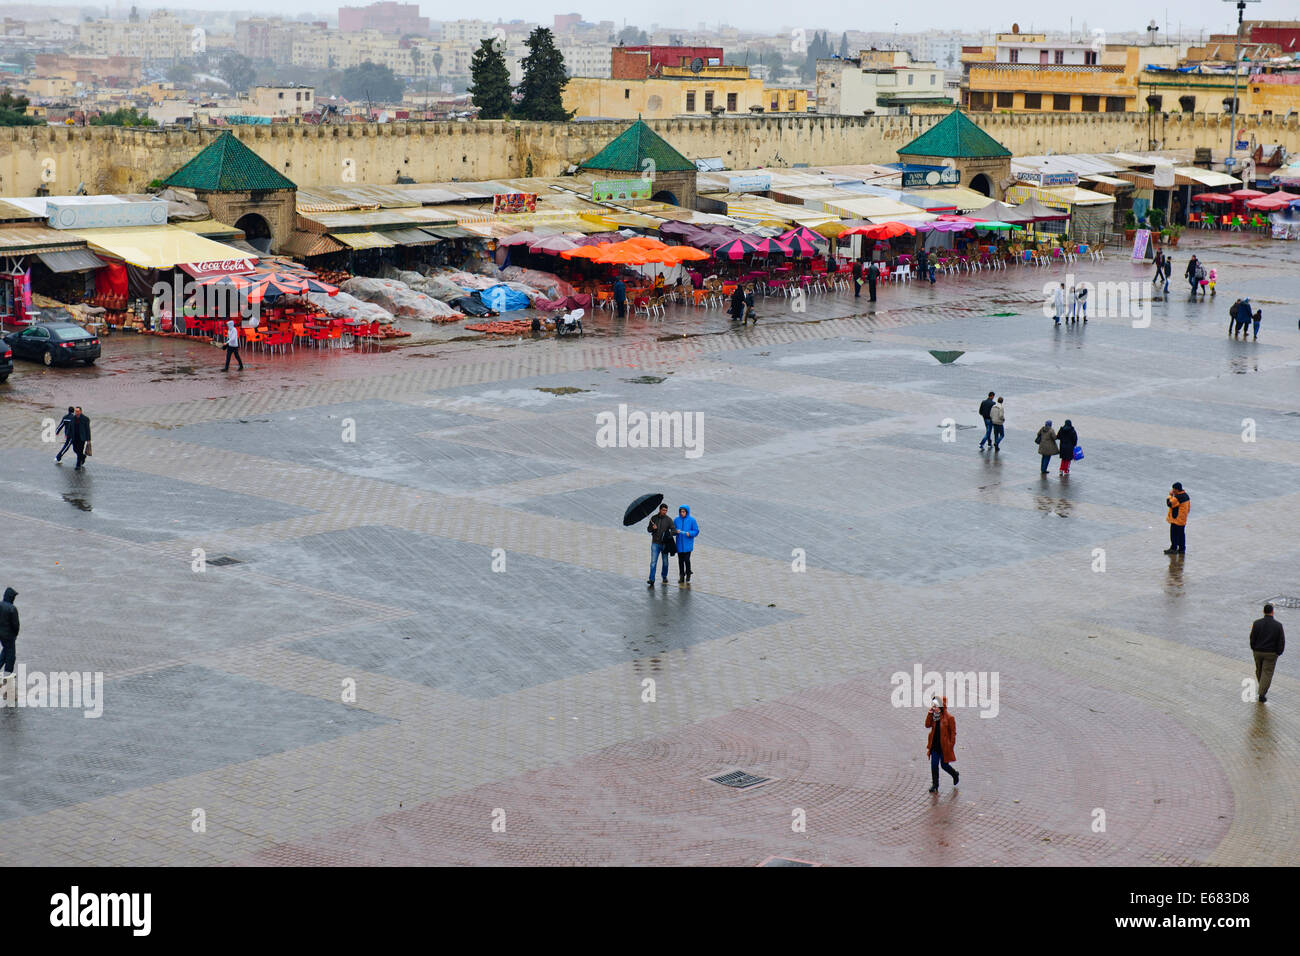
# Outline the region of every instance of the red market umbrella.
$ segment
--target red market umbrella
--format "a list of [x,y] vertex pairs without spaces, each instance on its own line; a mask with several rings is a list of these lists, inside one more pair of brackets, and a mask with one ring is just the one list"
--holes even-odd
[[1248,188],[1243,188],[1226,193],[1234,200],[1244,200],[1256,198],[1267,195],[1261,191]]
[[1191,196],[1192,201],[1206,203],[1229,204],[1234,200],[1227,194],[1219,193],[1202,193]]
[[751,236],[740,236],[721,245],[715,251],[715,257],[737,260],[749,255],[760,254],[759,244],[761,240]]
[[859,234],[874,239],[892,239],[904,235],[915,235],[916,229],[901,222],[891,221],[882,223],[855,227],[848,229],[841,235],[852,235]]
[[1289,207],[1291,203],[1300,200],[1300,196],[1283,191],[1279,191],[1259,198],[1249,200],[1244,204],[1247,208],[1264,211],[1275,211]]

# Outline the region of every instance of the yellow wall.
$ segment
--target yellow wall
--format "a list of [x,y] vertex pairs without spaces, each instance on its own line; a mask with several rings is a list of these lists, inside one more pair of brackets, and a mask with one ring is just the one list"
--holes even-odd
[[[709,116],[708,94],[712,92],[712,107],[725,107],[730,112],[748,114],[750,106],[766,106],[762,81],[757,79],[737,80],[700,77],[689,79],[660,79],[630,80],[576,77],[570,78],[564,92],[565,109],[576,111],[575,116],[620,119],[664,119],[685,115]],[[736,96],[734,109],[730,108],[728,95]]]
[[[626,129],[627,123],[416,122],[327,126],[294,125],[234,128],[234,134],[269,163],[300,185],[340,185],[348,169],[359,183],[392,184],[398,171],[418,182],[490,180],[523,176],[530,159],[535,176],[553,176],[591,156]],[[650,120],[652,128],[687,157],[719,156],[732,169],[811,164],[884,163],[897,161],[896,151],[932,126],[941,116],[765,116]],[[152,180],[170,175],[219,134],[217,129],[140,131],[122,128],[0,127],[0,195],[33,195],[48,159],[56,177],[48,185],[51,194],[72,193],[82,181],[90,193],[139,192]],[[1149,144],[1146,114],[993,114],[973,114],[971,119],[1016,155],[1039,155],[1051,152],[1142,150]],[[1167,114],[1153,118],[1150,134],[1159,149],[1209,147],[1222,154],[1229,136],[1229,116]],[[1239,116],[1237,125],[1243,139],[1283,144],[1289,152],[1300,152],[1300,116]]]
[[[765,112],[806,112],[809,105],[809,95],[807,90],[800,89],[768,87],[762,90],[762,102]],[[778,105],[773,105],[774,99]]]

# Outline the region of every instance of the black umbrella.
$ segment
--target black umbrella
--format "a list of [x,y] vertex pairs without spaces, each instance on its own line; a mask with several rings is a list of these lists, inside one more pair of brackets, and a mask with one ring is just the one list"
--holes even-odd
[[655,512],[664,499],[663,494],[647,494],[636,499],[626,509],[623,521],[624,526],[631,526],[646,518]]

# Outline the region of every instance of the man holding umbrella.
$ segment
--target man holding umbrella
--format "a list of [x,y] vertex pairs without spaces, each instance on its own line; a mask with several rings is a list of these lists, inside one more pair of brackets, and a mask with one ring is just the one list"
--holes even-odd
[[675,542],[677,530],[674,522],[668,513],[668,505],[661,504],[657,512],[650,520],[647,530],[651,535],[651,558],[648,582],[649,587],[653,589],[656,564],[661,562],[662,566],[661,574],[664,585],[668,583],[669,556],[675,553]]

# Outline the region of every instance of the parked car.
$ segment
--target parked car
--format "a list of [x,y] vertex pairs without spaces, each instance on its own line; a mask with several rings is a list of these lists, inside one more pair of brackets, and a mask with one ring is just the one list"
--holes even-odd
[[16,357],[42,362],[47,366],[80,362],[91,366],[101,355],[100,339],[73,322],[41,321],[6,336],[4,340]]
[[0,383],[3,383],[9,376],[13,369],[12,359],[13,351],[7,344],[0,346]]

